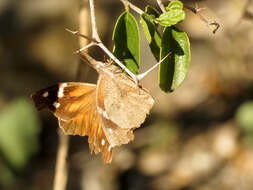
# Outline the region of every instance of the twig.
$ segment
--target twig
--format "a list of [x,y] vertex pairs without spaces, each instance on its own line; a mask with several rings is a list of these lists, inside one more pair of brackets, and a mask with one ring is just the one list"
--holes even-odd
[[213,30],[213,34],[215,34],[217,30],[218,30],[220,26],[219,23],[218,23],[215,21],[208,21],[204,16],[199,13],[201,11],[206,9],[204,8],[198,8],[197,2],[196,4],[195,2],[195,7],[191,7],[185,4],[184,3],[184,7],[191,11],[195,14],[198,15],[201,20],[206,23],[208,27],[211,26],[215,26],[215,28]]
[[66,190],[67,180],[68,175],[67,174],[67,165],[66,160],[68,151],[69,143],[69,137],[70,136],[64,135],[60,128],[58,131],[59,141],[57,156],[56,163],[55,174],[54,181],[53,190]]
[[127,0],[121,0],[122,3],[127,5],[133,10],[139,14],[140,14],[140,15],[144,13],[144,11],[143,11],[139,8]]
[[163,13],[167,11],[166,10],[161,0],[157,0],[157,4],[158,4]]
[[135,75],[122,63],[114,56],[102,42],[96,41],[98,40],[91,38],[93,39],[86,37],[88,36],[79,33],[79,31],[73,31],[69,29],[65,29],[69,32],[80,37],[86,38],[87,39],[91,39],[92,41],[91,43],[86,46],[85,46],[74,52],[75,53],[81,53],[82,51],[87,49],[91,47],[91,46],[95,46],[95,45],[101,48],[113,61],[121,67],[124,71],[128,73],[135,82],[137,84],[138,84],[138,80],[136,75]]
[[94,0],[89,0],[90,8],[91,21],[92,29],[92,38],[94,39],[99,43],[101,42],[100,38],[98,34],[97,28],[95,15]]
[[218,30],[220,26],[219,23],[218,23],[215,21],[208,21],[204,16],[199,13],[201,11],[205,9],[206,8],[199,8],[198,9],[197,4],[196,2],[195,5],[196,7],[192,7],[185,4],[184,5],[185,8],[191,11],[195,14],[198,15],[201,20],[206,23],[208,27],[211,26],[215,26],[215,28],[213,30],[213,34],[215,34],[217,30]]
[[157,63],[145,72],[138,75],[137,76],[138,80],[141,80],[145,77],[158,66],[171,54],[170,52]]
[[137,85],[138,83],[138,81],[136,75],[135,75],[122,63],[113,55],[101,41],[98,34],[97,30],[95,14],[94,4],[94,0],[89,0],[90,8],[91,19],[92,31],[92,38],[97,41],[96,42],[95,45],[99,46],[116,64],[122,68],[120,69],[122,69],[129,74],[130,77],[134,80]]
[[[195,14],[198,15],[201,20],[206,23],[208,27],[210,26],[214,26],[215,28],[213,30],[213,34],[215,34],[218,29],[219,29],[220,25],[218,22],[214,21],[208,21],[204,16],[199,13],[201,11],[205,9],[206,8],[199,8],[198,9],[197,4],[196,2],[195,5],[196,7],[192,7],[187,5],[183,3],[184,8],[188,9],[189,10]],[[157,0],[157,2],[162,11],[165,12],[165,10],[164,6],[161,1],[162,0]],[[168,0],[169,3],[173,1]]]

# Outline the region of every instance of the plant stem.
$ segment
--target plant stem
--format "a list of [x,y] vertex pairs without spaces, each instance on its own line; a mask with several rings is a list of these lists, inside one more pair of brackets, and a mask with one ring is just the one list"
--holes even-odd
[[69,137],[70,136],[64,135],[60,128],[58,131],[59,142],[57,155],[55,172],[54,181],[53,190],[64,190],[66,189],[68,173],[67,170],[67,165],[66,160],[68,152],[69,142]]
[[138,83],[138,81],[136,75],[135,75],[121,62],[113,55],[101,41],[98,34],[97,29],[95,14],[94,4],[94,0],[89,0],[90,6],[91,21],[92,27],[92,38],[96,40],[96,45],[98,45],[106,54],[128,74],[134,80],[137,85]]
[[133,4],[127,0],[121,0],[123,4],[126,4],[127,5],[133,10],[137,13],[141,15],[142,14],[145,12],[143,11],[138,7]]
[[166,12],[165,8],[161,0],[157,0],[157,4],[158,4],[163,13]]

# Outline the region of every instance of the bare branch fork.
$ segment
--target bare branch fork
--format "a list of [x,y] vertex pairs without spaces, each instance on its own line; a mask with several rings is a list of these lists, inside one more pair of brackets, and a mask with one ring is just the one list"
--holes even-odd
[[[160,61],[144,73],[137,75],[133,74],[125,65],[114,56],[102,42],[98,34],[98,30],[97,29],[95,13],[94,0],[89,0],[90,8],[91,19],[92,31],[92,38],[89,38],[89,37],[82,34],[81,35],[79,31],[74,31],[67,29],[65,29],[73,34],[87,39],[90,40],[90,43],[76,51],[75,53],[80,53],[85,50],[93,46],[98,46],[119,66],[134,80],[136,84],[143,78],[147,75],[161,63],[163,61]],[[214,34],[218,29],[220,25],[215,21],[211,22],[209,22],[200,14],[199,13],[199,11],[203,10],[203,8],[191,7],[187,5],[184,5],[184,7],[190,10],[195,14],[198,14],[198,15],[202,21],[203,20],[209,26],[211,25],[216,27],[213,31]],[[133,4],[127,0],[121,0],[122,3],[126,6],[128,6],[133,10],[139,14],[143,14],[143,11]],[[157,3],[162,11],[164,12],[166,11],[164,6],[161,0],[157,0]]]
[[[74,31],[67,29],[66,30],[71,33],[73,34],[87,39],[90,40],[90,43],[84,47],[81,48],[74,53],[80,53],[85,50],[93,46],[97,46],[101,48],[110,58],[128,74],[133,79],[136,84],[138,84],[139,80],[143,79],[146,76],[160,64],[167,56],[160,61],[152,67],[145,72],[141,74],[137,75],[133,74],[125,65],[114,56],[102,42],[98,34],[97,29],[95,14],[94,4],[94,0],[89,0],[90,8],[91,21],[92,29],[92,38],[90,38],[87,36],[82,34],[78,31]],[[124,4],[128,5],[134,10],[140,14],[144,13],[143,12],[143,11],[129,2],[127,1],[121,0]]]
[[[113,55],[101,41],[97,31],[97,28],[95,15],[94,0],[89,0],[90,8],[91,21],[92,31],[92,36],[91,43],[90,43],[86,46],[78,50],[78,52],[80,52],[86,49],[87,49],[92,46],[96,45],[100,47],[113,61],[121,67],[124,71],[128,73],[135,82],[137,85],[138,83],[138,79],[136,75],[135,75],[122,63]],[[67,30],[73,34],[89,39],[88,37],[81,34],[77,31],[75,31]]]
[[[209,21],[203,16],[199,13],[201,11],[206,9],[204,8],[198,8],[198,6],[196,2],[195,3],[195,7],[192,7],[185,4],[184,5],[185,8],[191,11],[195,14],[198,15],[201,20],[206,23],[209,28],[209,26],[213,26],[215,27],[213,31],[213,34],[215,34],[218,29],[219,29],[220,25],[218,22],[214,21]],[[164,10],[164,6],[161,1],[162,0],[157,0],[157,2],[163,12],[164,12],[165,8]],[[168,2],[172,2],[169,0],[168,0]]]
[[[219,29],[220,25],[218,22],[214,21],[209,21],[203,16],[199,13],[201,11],[206,9],[204,8],[198,8],[197,3],[195,3],[195,7],[187,6],[189,5],[184,4],[184,7],[192,12],[197,15],[198,15],[201,20],[206,23],[209,28],[209,26],[213,26],[215,27],[213,31],[214,35],[218,29]],[[124,4],[128,5],[133,10],[139,14],[145,13],[143,11],[127,0],[121,0]],[[156,0],[158,5],[162,11],[162,12],[166,12],[165,6],[163,4],[161,0]],[[172,2],[169,0],[168,0],[168,2]]]

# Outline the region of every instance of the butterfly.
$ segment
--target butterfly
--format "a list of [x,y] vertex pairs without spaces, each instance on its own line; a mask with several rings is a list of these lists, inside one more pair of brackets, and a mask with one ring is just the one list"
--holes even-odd
[[137,85],[128,75],[121,71],[119,73],[119,68],[112,64],[107,64],[95,60],[87,54],[84,54],[85,59],[97,70],[99,76],[96,84],[76,82],[70,82],[60,83],[33,93],[32,98],[38,110],[46,108],[50,110],[58,119],[59,125],[65,134],[72,135],[88,136],[88,141],[91,152],[102,153],[102,159],[104,163],[110,163],[112,159],[112,151],[114,147],[129,143],[134,137],[133,130],[139,127],[144,122],[147,115],[154,104],[154,100],[147,90]]

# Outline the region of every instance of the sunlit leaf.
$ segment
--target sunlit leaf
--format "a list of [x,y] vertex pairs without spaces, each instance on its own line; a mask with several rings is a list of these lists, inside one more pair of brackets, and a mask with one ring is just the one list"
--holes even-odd
[[185,18],[185,13],[183,9],[183,4],[179,1],[172,1],[166,8],[166,12],[165,12],[159,16],[159,17],[155,19],[155,22],[163,26],[171,26],[177,24],[179,22],[184,20]]
[[139,73],[140,59],[140,43],[139,30],[138,25],[134,17],[127,11],[126,11],[120,15],[115,26],[113,34],[114,46],[113,52],[115,56],[125,64],[127,68],[135,74]]
[[159,61],[160,57],[161,39],[161,37],[157,29],[156,25],[155,25],[151,16],[145,13],[141,15],[140,20],[141,18],[140,23],[142,24],[144,32],[149,44],[151,50],[157,61]]
[[183,3],[179,1],[172,1],[171,4],[170,2],[166,8],[167,11],[169,11],[173,9],[176,10],[182,10],[183,8]]
[[162,39],[161,58],[165,57],[170,52],[170,56],[164,61],[160,64],[159,71],[159,84],[161,89],[166,92],[171,92],[173,91],[181,85],[186,76],[190,62],[191,58],[190,49],[190,45],[188,37],[186,33],[181,31],[175,27],[166,27],[164,30]]
[[145,13],[149,15],[153,18],[156,18],[160,16],[160,14],[158,10],[153,7],[149,5],[145,7]]

